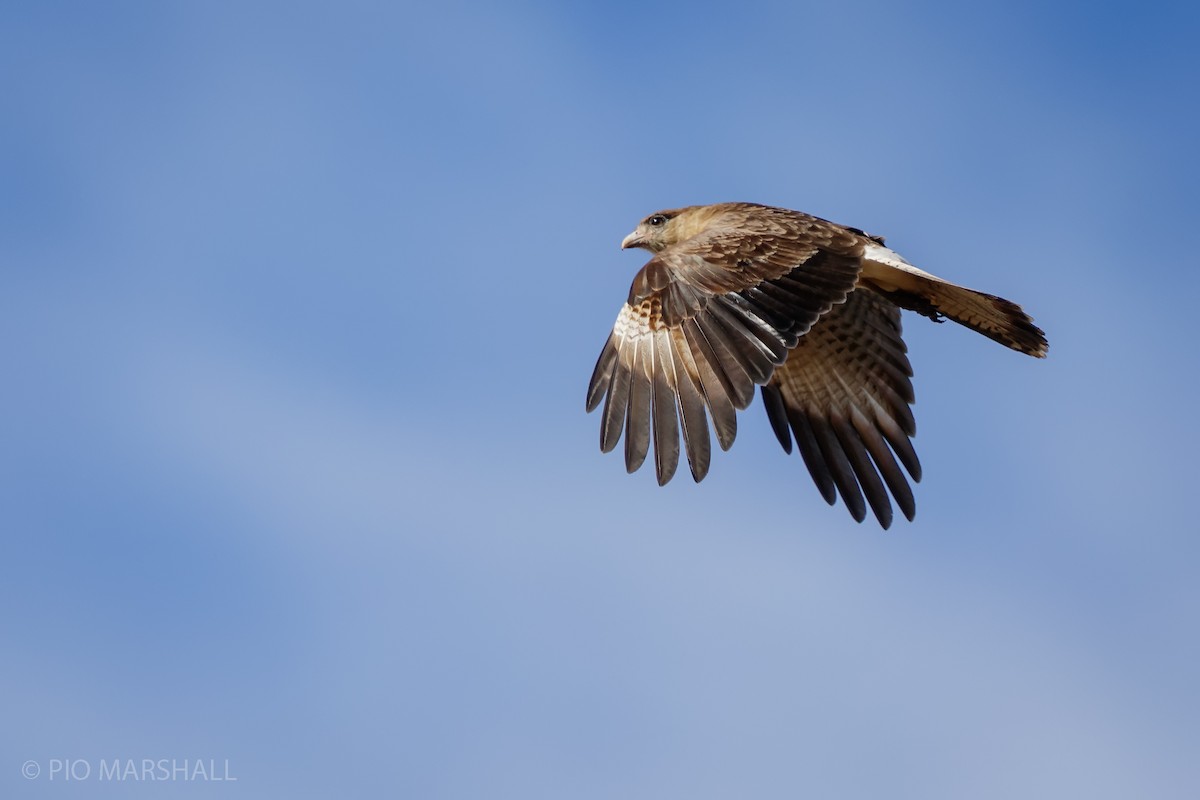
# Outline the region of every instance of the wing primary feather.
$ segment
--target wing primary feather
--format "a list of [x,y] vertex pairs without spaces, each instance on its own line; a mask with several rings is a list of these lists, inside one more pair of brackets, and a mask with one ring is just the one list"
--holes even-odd
[[736,408],[743,409],[747,407],[753,398],[754,381],[736,355],[728,336],[723,327],[712,314],[705,313],[698,316],[694,320],[708,343],[715,360],[712,365],[715,371],[722,379],[723,386]]
[[828,466],[834,482],[849,512],[856,521],[861,522],[865,519],[866,508],[863,496],[846,454],[828,420],[810,415],[809,420],[824,460]]
[[[629,400],[629,392],[631,377],[631,352],[619,352],[607,390],[601,424],[601,450],[605,453],[611,452],[619,442],[626,419],[626,413]],[[627,343],[623,350],[629,350]]]
[[788,407],[787,414],[798,448],[811,477],[822,496],[829,505],[833,505],[838,497],[833,477],[822,453],[814,432],[806,414],[798,409]]
[[682,331],[688,347],[680,347],[681,351],[686,351],[692,359],[699,377],[700,387],[712,417],[713,425],[721,450],[728,450],[736,438],[737,426],[736,409],[727,387],[728,382],[722,378],[716,365],[717,357],[703,332],[695,320],[688,320],[683,326]]
[[588,413],[593,412],[603,398],[608,394],[617,360],[618,355],[615,342],[616,335],[613,331],[607,340],[597,361],[589,384],[586,408]]
[[876,470],[858,433],[842,413],[831,416],[831,425],[853,471],[860,488],[881,526],[885,530],[889,528],[893,519],[893,511],[888,492]]
[[851,421],[854,427],[905,517],[911,522],[915,516],[915,500],[911,489],[901,469],[876,426],[869,421],[863,413],[856,408],[851,408]]
[[[769,320],[765,319],[740,295],[729,295],[726,309],[742,322],[741,328],[743,335],[750,334],[747,339],[758,346],[769,358],[772,366],[779,366],[786,360],[789,350],[798,340],[797,336],[780,331],[778,326]],[[788,326],[792,322],[787,320]]]
[[922,469],[917,455],[907,432],[901,428],[895,420],[885,416],[878,416],[877,421],[878,427],[914,481],[920,482],[922,474]]
[[[908,437],[916,435],[916,423],[910,407],[908,403],[914,402],[914,400],[897,404],[893,407],[895,417],[900,427]],[[905,394],[900,396],[903,399],[913,394],[912,390],[911,383],[905,382]]]
[[693,478],[698,484],[706,475],[710,466],[711,448],[704,396],[697,384],[699,372],[682,333],[678,329],[672,332],[671,344],[674,348],[674,359],[681,428],[685,451]]
[[644,462],[648,451],[650,437],[651,387],[649,367],[652,359],[648,337],[642,336],[633,340],[632,344],[634,349],[629,391],[628,411],[626,416],[625,449],[626,469],[631,473],[639,469]]
[[792,452],[792,438],[789,430],[786,407],[780,389],[774,383],[769,383],[760,387],[760,392],[767,415],[773,431],[785,452],[789,454]]
[[656,477],[660,486],[666,484],[673,476],[678,466],[680,448],[678,427],[676,394],[673,388],[676,382],[675,367],[671,354],[668,336],[665,331],[659,331],[649,341],[652,345],[653,367],[652,394],[653,412],[653,431]]
[[761,384],[767,381],[775,366],[786,358],[787,349],[777,342],[780,352],[779,356],[761,340],[751,328],[758,326],[751,321],[732,303],[719,302],[710,304],[709,308],[714,319],[723,326],[727,334],[727,339],[754,384]]

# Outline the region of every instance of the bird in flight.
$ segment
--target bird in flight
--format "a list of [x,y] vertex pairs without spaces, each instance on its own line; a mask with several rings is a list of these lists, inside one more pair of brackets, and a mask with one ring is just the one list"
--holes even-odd
[[893,522],[892,498],[909,521],[915,516],[914,496],[904,472],[919,482],[922,469],[910,440],[915,432],[911,367],[901,335],[900,309],[908,309],[937,321],[952,320],[1021,353],[1043,358],[1049,346],[1043,333],[1016,303],[948,282],[908,263],[879,237],[800,212],[749,203],[724,203],[660,211],[645,218],[620,246],[648,250],[653,255],[635,277],[626,302],[599,357],[589,385],[586,406],[589,413],[603,404],[600,429],[601,451],[612,452],[624,433],[627,471],[640,469],[652,444],[658,484],[669,482],[678,467],[681,441],[694,481],[703,480],[710,466],[710,421],[721,449],[728,450],[736,435],[736,411],[749,407],[758,384],[772,429],[788,454],[795,443],[820,493],[831,506],[839,495],[856,521],[864,520],[868,503],[883,529]]

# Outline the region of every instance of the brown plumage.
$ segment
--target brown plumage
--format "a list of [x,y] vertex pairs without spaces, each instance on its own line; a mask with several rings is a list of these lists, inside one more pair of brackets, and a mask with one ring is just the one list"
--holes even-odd
[[589,413],[601,405],[601,450],[612,451],[624,433],[626,467],[631,472],[643,465],[653,443],[656,477],[664,485],[679,466],[680,437],[694,480],[703,480],[710,463],[709,419],[722,450],[731,447],[736,433],[736,411],[748,407],[759,384],[770,422],[784,449],[791,452],[793,438],[817,487],[831,505],[840,495],[855,520],[863,521],[868,504],[884,529],[892,523],[892,498],[910,521],[916,509],[905,472],[919,482],[920,466],[910,440],[914,434],[912,372],[901,335],[900,307],[937,319],[949,318],[1020,352],[1042,358],[1048,347],[1043,333],[1017,304],[950,283],[910,265],[875,236],[799,212],[747,203],[724,203],[662,211],[648,217],[622,242],[622,248],[641,247],[655,254],[638,274],[593,372],[586,402]]

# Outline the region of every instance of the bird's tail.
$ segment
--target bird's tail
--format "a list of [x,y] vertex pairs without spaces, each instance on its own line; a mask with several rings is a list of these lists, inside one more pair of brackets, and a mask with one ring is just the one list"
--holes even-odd
[[913,266],[892,250],[881,245],[871,245],[865,252],[862,279],[902,308],[914,311],[939,321],[944,317],[952,320],[1019,352],[1040,358],[1046,356],[1048,344],[1044,333],[1018,305],[1003,298],[956,285]]

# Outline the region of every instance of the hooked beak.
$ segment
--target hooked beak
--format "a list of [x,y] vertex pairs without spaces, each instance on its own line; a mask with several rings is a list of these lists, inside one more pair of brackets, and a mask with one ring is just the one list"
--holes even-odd
[[627,249],[641,246],[643,241],[636,230],[624,238],[621,243],[621,249]]

